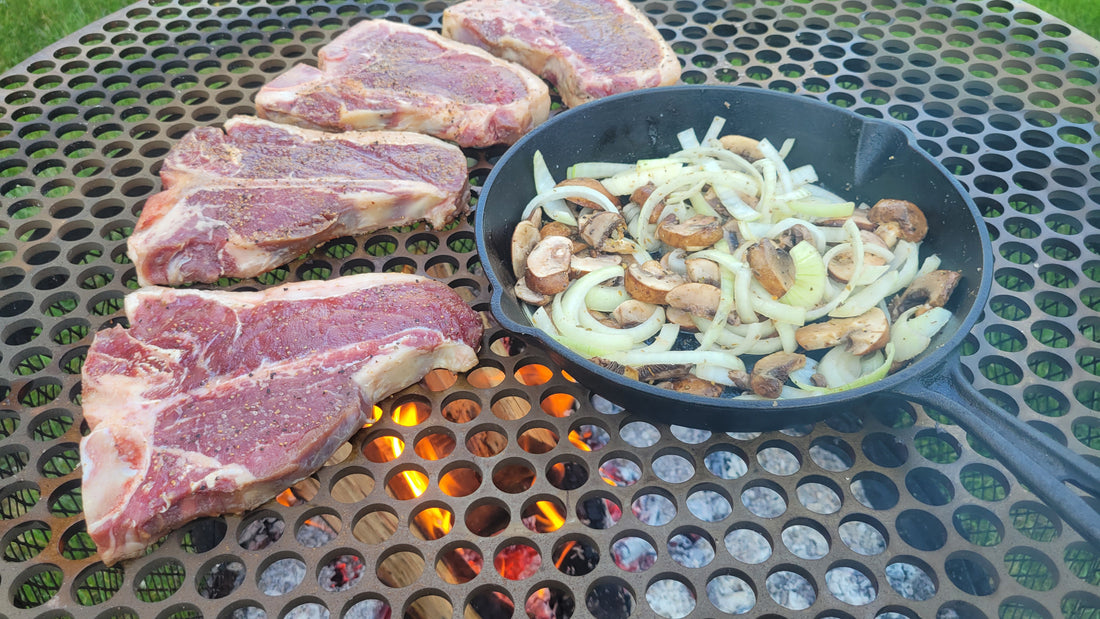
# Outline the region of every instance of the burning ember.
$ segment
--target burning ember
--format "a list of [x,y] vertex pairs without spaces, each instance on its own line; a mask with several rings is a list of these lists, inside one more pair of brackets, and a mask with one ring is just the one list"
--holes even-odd
[[341,555],[333,559],[319,570],[318,581],[323,590],[333,592],[346,590],[356,583],[362,576],[364,568],[363,559],[354,555]]

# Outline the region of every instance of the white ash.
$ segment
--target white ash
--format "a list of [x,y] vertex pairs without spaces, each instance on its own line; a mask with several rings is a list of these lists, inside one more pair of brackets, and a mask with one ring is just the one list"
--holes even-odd
[[676,506],[667,497],[654,493],[639,496],[631,505],[632,512],[636,518],[644,524],[651,526],[662,526],[672,521],[676,514]]
[[732,508],[726,497],[719,493],[712,491],[699,491],[691,494],[686,501],[689,511],[697,518],[705,522],[718,522],[729,516],[732,512]]
[[871,556],[880,554],[886,550],[886,540],[877,528],[864,522],[858,521],[850,521],[840,525],[839,530],[840,539],[853,551],[866,556]]
[[684,567],[693,568],[705,567],[715,559],[715,551],[713,546],[707,538],[693,533],[685,533],[673,536],[668,542],[668,549],[671,558]]
[[633,421],[624,425],[620,430],[620,435],[629,445],[639,448],[651,447],[660,441],[661,435],[657,427],[649,423],[642,421]]
[[706,588],[708,599],[721,611],[728,614],[745,614],[756,605],[756,597],[751,587],[743,579],[730,575],[720,575],[708,581]]
[[850,567],[843,566],[828,570],[825,577],[826,585],[831,594],[837,599],[845,603],[855,606],[862,606],[873,602],[878,595],[870,579],[860,571]]
[[695,473],[695,469],[691,462],[682,456],[674,454],[666,454],[653,460],[651,467],[652,470],[657,477],[668,483],[682,483],[691,479]]
[[722,479],[732,480],[741,477],[747,473],[748,469],[746,462],[738,455],[729,451],[716,451],[707,455],[704,459],[704,464],[709,471],[716,476]]
[[647,588],[645,596],[650,606],[658,615],[672,619],[679,619],[690,614],[696,605],[695,597],[685,584],[676,580],[666,579],[655,582]]
[[712,436],[711,432],[706,430],[674,425],[670,425],[669,430],[677,439],[686,444],[699,444],[705,442]]
[[733,530],[725,536],[724,541],[727,550],[735,559],[748,564],[757,564],[762,563],[771,557],[773,549],[767,539],[760,533],[754,530],[742,528]]
[[795,555],[802,559],[811,560],[821,559],[827,555],[830,548],[827,540],[820,532],[808,526],[802,525],[796,525],[785,528],[781,534],[781,538],[785,546]]
[[811,585],[800,575],[787,571],[781,571],[771,574],[766,580],[766,588],[770,596],[780,605],[791,610],[803,610],[810,607],[816,600],[816,595]]
[[799,485],[796,491],[800,503],[807,509],[815,513],[824,515],[835,513],[841,509],[841,498],[834,490],[820,483],[811,482]]
[[755,515],[762,518],[775,518],[783,514],[787,507],[786,502],[780,494],[771,488],[760,486],[747,488],[742,492],[741,499],[744,506]]
[[887,580],[891,587],[904,598],[919,601],[928,600],[936,595],[936,585],[923,570],[911,564],[898,562],[888,565],[885,570]]
[[274,596],[286,594],[302,582],[307,571],[305,563],[298,559],[292,558],[286,558],[274,562],[261,574],[258,583],[261,590],[265,595]]

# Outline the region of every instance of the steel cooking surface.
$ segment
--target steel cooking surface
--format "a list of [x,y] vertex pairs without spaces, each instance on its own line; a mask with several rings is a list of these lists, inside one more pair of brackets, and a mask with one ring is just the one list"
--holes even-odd
[[[543,352],[493,325],[469,220],[442,231],[419,227],[337,240],[256,280],[220,282],[232,290],[370,271],[420,271],[446,281],[482,312],[488,326],[478,368],[459,376],[440,371],[380,404],[376,417],[315,475],[250,513],[203,519],[167,536],[146,556],[108,568],[98,561],[81,516],[79,371],[94,331],[121,322],[121,299],[137,284],[124,247],[145,198],[159,189],[159,160],[187,130],[251,112],[255,90],[363,17],[387,18],[436,29],[445,2],[141,1],[41,52],[0,78],[0,547],[6,616],[198,617],[387,616],[573,617],[758,615],[920,617],[1085,617],[1100,614],[1100,556],[945,417],[898,400],[878,400],[817,425],[764,434],[718,434],[638,420],[589,393],[556,368]],[[736,2],[638,1],[684,61],[687,83],[734,83],[799,93],[903,124],[966,185],[984,214],[998,256],[991,302],[968,343],[964,362],[984,394],[1079,453],[1100,456],[1100,258],[1100,179],[1097,90],[1100,44],[1019,1],[771,0]],[[503,150],[467,151],[475,191]]]

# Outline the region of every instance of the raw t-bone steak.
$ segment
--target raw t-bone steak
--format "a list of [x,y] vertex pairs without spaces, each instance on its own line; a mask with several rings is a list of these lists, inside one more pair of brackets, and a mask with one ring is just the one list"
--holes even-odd
[[429,30],[383,20],[363,20],[320,50],[318,68],[300,63],[262,88],[256,98],[257,114],[271,120],[327,130],[376,129],[418,131],[468,147],[485,147],[500,143],[510,144],[548,118],[550,102],[547,85],[523,67],[497,58],[476,47],[450,41]]
[[417,381],[434,367],[464,372],[475,364],[483,326],[477,314],[447,285],[427,278],[400,274],[365,274],[279,286],[258,292],[205,291],[150,287],[128,294],[124,304],[130,328],[115,327],[97,333],[83,367],[82,405],[90,433],[82,440],[83,498],[87,530],[106,564],[137,555],[163,535],[196,517],[241,511],[257,506],[318,469],[366,421],[375,402]]
[[627,0],[467,0],[444,10],[442,24],[443,36],[481,47],[502,58],[517,62],[556,85],[565,105],[574,107],[587,101],[618,93],[644,88],[674,84],[679,80],[681,68],[675,53],[648,19]]
[[189,131],[168,153],[160,173],[165,190],[148,198],[128,245],[128,255],[136,266],[139,283],[175,285],[191,282],[213,282],[222,277],[252,277],[290,261],[326,240],[425,220],[438,229],[466,210],[469,193],[466,158],[458,147],[428,136],[402,132],[354,132],[331,134],[278,124],[240,115],[225,122],[224,131],[206,126]]

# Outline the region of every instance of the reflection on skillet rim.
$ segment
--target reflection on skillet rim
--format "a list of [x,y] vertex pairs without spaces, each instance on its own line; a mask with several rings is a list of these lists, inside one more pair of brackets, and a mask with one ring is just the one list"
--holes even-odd
[[[586,387],[635,413],[648,414],[662,404],[675,406],[677,418],[660,420],[719,430],[771,430],[820,420],[840,411],[834,406],[876,393],[891,391],[903,383],[939,372],[961,346],[985,306],[992,279],[992,252],[989,237],[977,208],[967,191],[945,168],[918,146],[915,137],[901,125],[863,116],[807,97],[737,86],[674,86],[610,96],[558,114],[513,145],[494,166],[480,193],[475,226],[478,249],[492,289],[492,312],[505,329],[539,342],[552,358]],[[944,253],[939,244],[961,232],[943,221],[940,203],[969,211],[946,214],[948,220],[973,226],[961,235],[978,243],[956,243],[953,249],[968,255],[960,260],[944,257],[943,268],[962,270],[964,275],[948,306],[954,316],[923,354],[901,370],[873,384],[838,393],[777,401],[712,398],[673,392],[621,376],[591,362],[531,326],[511,291],[515,279],[508,265],[511,232],[526,201],[534,195],[530,161],[537,144],[556,178],[563,179],[566,166],[579,161],[599,159],[590,155],[591,147],[579,148],[573,143],[567,156],[554,157],[561,142],[602,115],[621,123],[645,126],[652,151],[634,157],[661,156],[672,151],[675,132],[691,127],[703,132],[714,114],[728,117],[723,134],[742,133],[757,138],[766,136],[741,128],[746,117],[736,115],[743,110],[798,109],[800,120],[857,140],[859,161],[852,161],[855,174],[905,158],[926,167],[923,179],[944,193],[936,203],[917,195],[869,195],[881,178],[829,179],[829,153],[819,152],[809,159],[799,155],[799,145],[807,137],[785,129],[787,122],[779,123],[766,135],[776,143],[789,136],[797,140],[789,158],[793,164],[812,163],[821,175],[821,185],[850,199],[869,202],[882,197],[910,199],[923,208],[929,220],[929,235],[922,247],[922,258],[930,253]],[[601,137],[605,143],[617,138],[622,127],[605,128]],[[627,113],[635,106],[659,111],[656,116]],[[697,121],[681,119],[678,106],[684,106],[683,114],[697,113]],[[768,417],[736,414],[769,412]],[[500,193],[513,193],[512,199],[498,198]],[[853,194],[862,188],[868,195]]]

